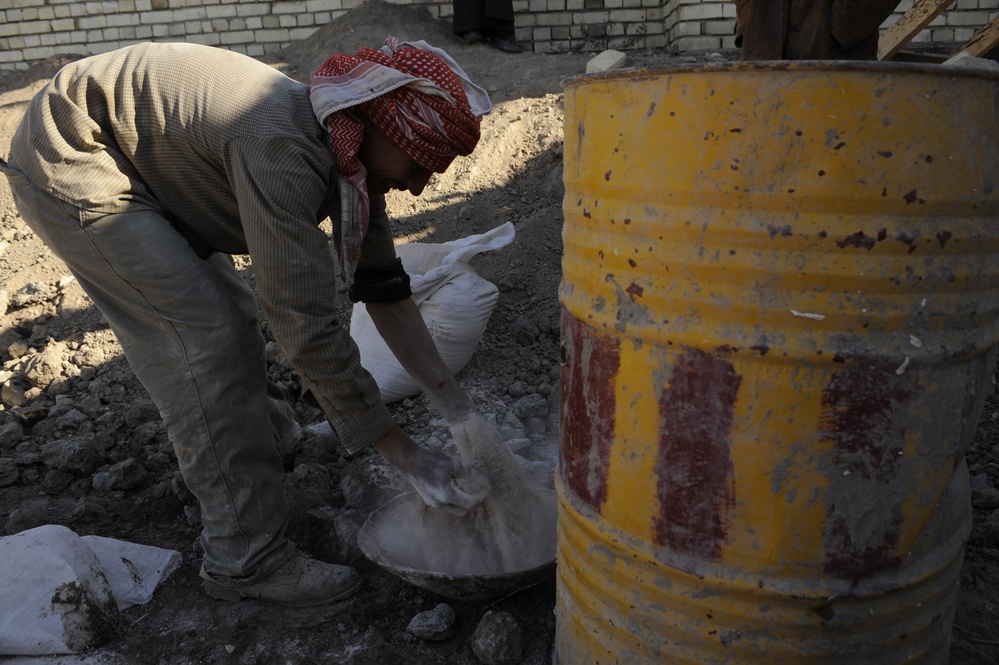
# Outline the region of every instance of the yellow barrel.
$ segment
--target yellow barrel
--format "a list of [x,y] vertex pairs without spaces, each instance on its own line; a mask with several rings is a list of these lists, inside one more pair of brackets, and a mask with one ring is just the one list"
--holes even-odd
[[976,428],[995,366],[999,317],[999,76],[936,65],[804,62],[723,64],[620,72],[572,79],[565,83],[565,178],[560,442],[556,662],[566,665],[629,664],[946,663],[960,565],[972,518],[964,451]]

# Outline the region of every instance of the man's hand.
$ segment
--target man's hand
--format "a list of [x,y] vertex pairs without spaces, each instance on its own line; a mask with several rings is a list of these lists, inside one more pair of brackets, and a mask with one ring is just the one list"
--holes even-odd
[[459,516],[465,514],[484,499],[488,492],[488,482],[477,474],[472,474],[463,466],[458,458],[419,446],[398,427],[394,427],[374,443],[374,447],[392,464],[404,474],[427,505]]

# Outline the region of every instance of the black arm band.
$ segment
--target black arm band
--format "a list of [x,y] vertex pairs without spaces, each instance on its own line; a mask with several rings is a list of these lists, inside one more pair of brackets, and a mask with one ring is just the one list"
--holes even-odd
[[401,260],[397,259],[392,265],[384,267],[365,268],[359,269],[355,272],[354,281],[349,291],[349,296],[352,302],[373,302],[377,303],[394,302],[409,298],[412,294],[410,286],[410,278],[403,266]]

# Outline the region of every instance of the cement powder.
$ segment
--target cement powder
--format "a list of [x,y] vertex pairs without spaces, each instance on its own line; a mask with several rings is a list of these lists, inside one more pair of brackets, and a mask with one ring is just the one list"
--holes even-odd
[[402,497],[386,505],[375,518],[372,528],[373,540],[380,553],[378,558],[394,566],[454,576],[479,575],[501,575],[529,570],[554,560],[556,547],[556,504],[554,491],[530,487],[526,482],[516,459],[496,429],[477,414],[451,427],[462,461],[473,474],[465,488],[470,491],[481,487],[482,478],[488,482],[489,490],[485,500],[464,516],[455,516],[445,511],[428,507],[416,496]]
[[462,461],[471,472],[487,479],[491,488],[483,502],[472,511],[468,517],[475,525],[475,529],[481,538],[486,560],[490,563],[490,568],[498,572],[523,570],[555,558],[555,526],[554,501],[544,501],[551,494],[539,492],[528,486],[518,463],[496,428],[476,413],[465,420],[450,426]]

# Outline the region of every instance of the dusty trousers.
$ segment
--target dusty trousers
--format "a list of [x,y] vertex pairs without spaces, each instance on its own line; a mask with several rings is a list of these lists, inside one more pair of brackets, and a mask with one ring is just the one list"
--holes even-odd
[[203,260],[165,217],[153,210],[104,216],[82,225],[80,210],[38,188],[13,165],[0,166],[6,175],[22,218],[65,264],[107,320],[121,345],[130,366],[158,408],[187,486],[200,502],[205,571],[217,577],[263,577],[287,560],[293,547],[284,537],[289,510],[283,490],[284,471],[280,452],[302,436],[279,386],[267,380],[264,346],[254,294],[235,269],[230,256],[216,253]]

